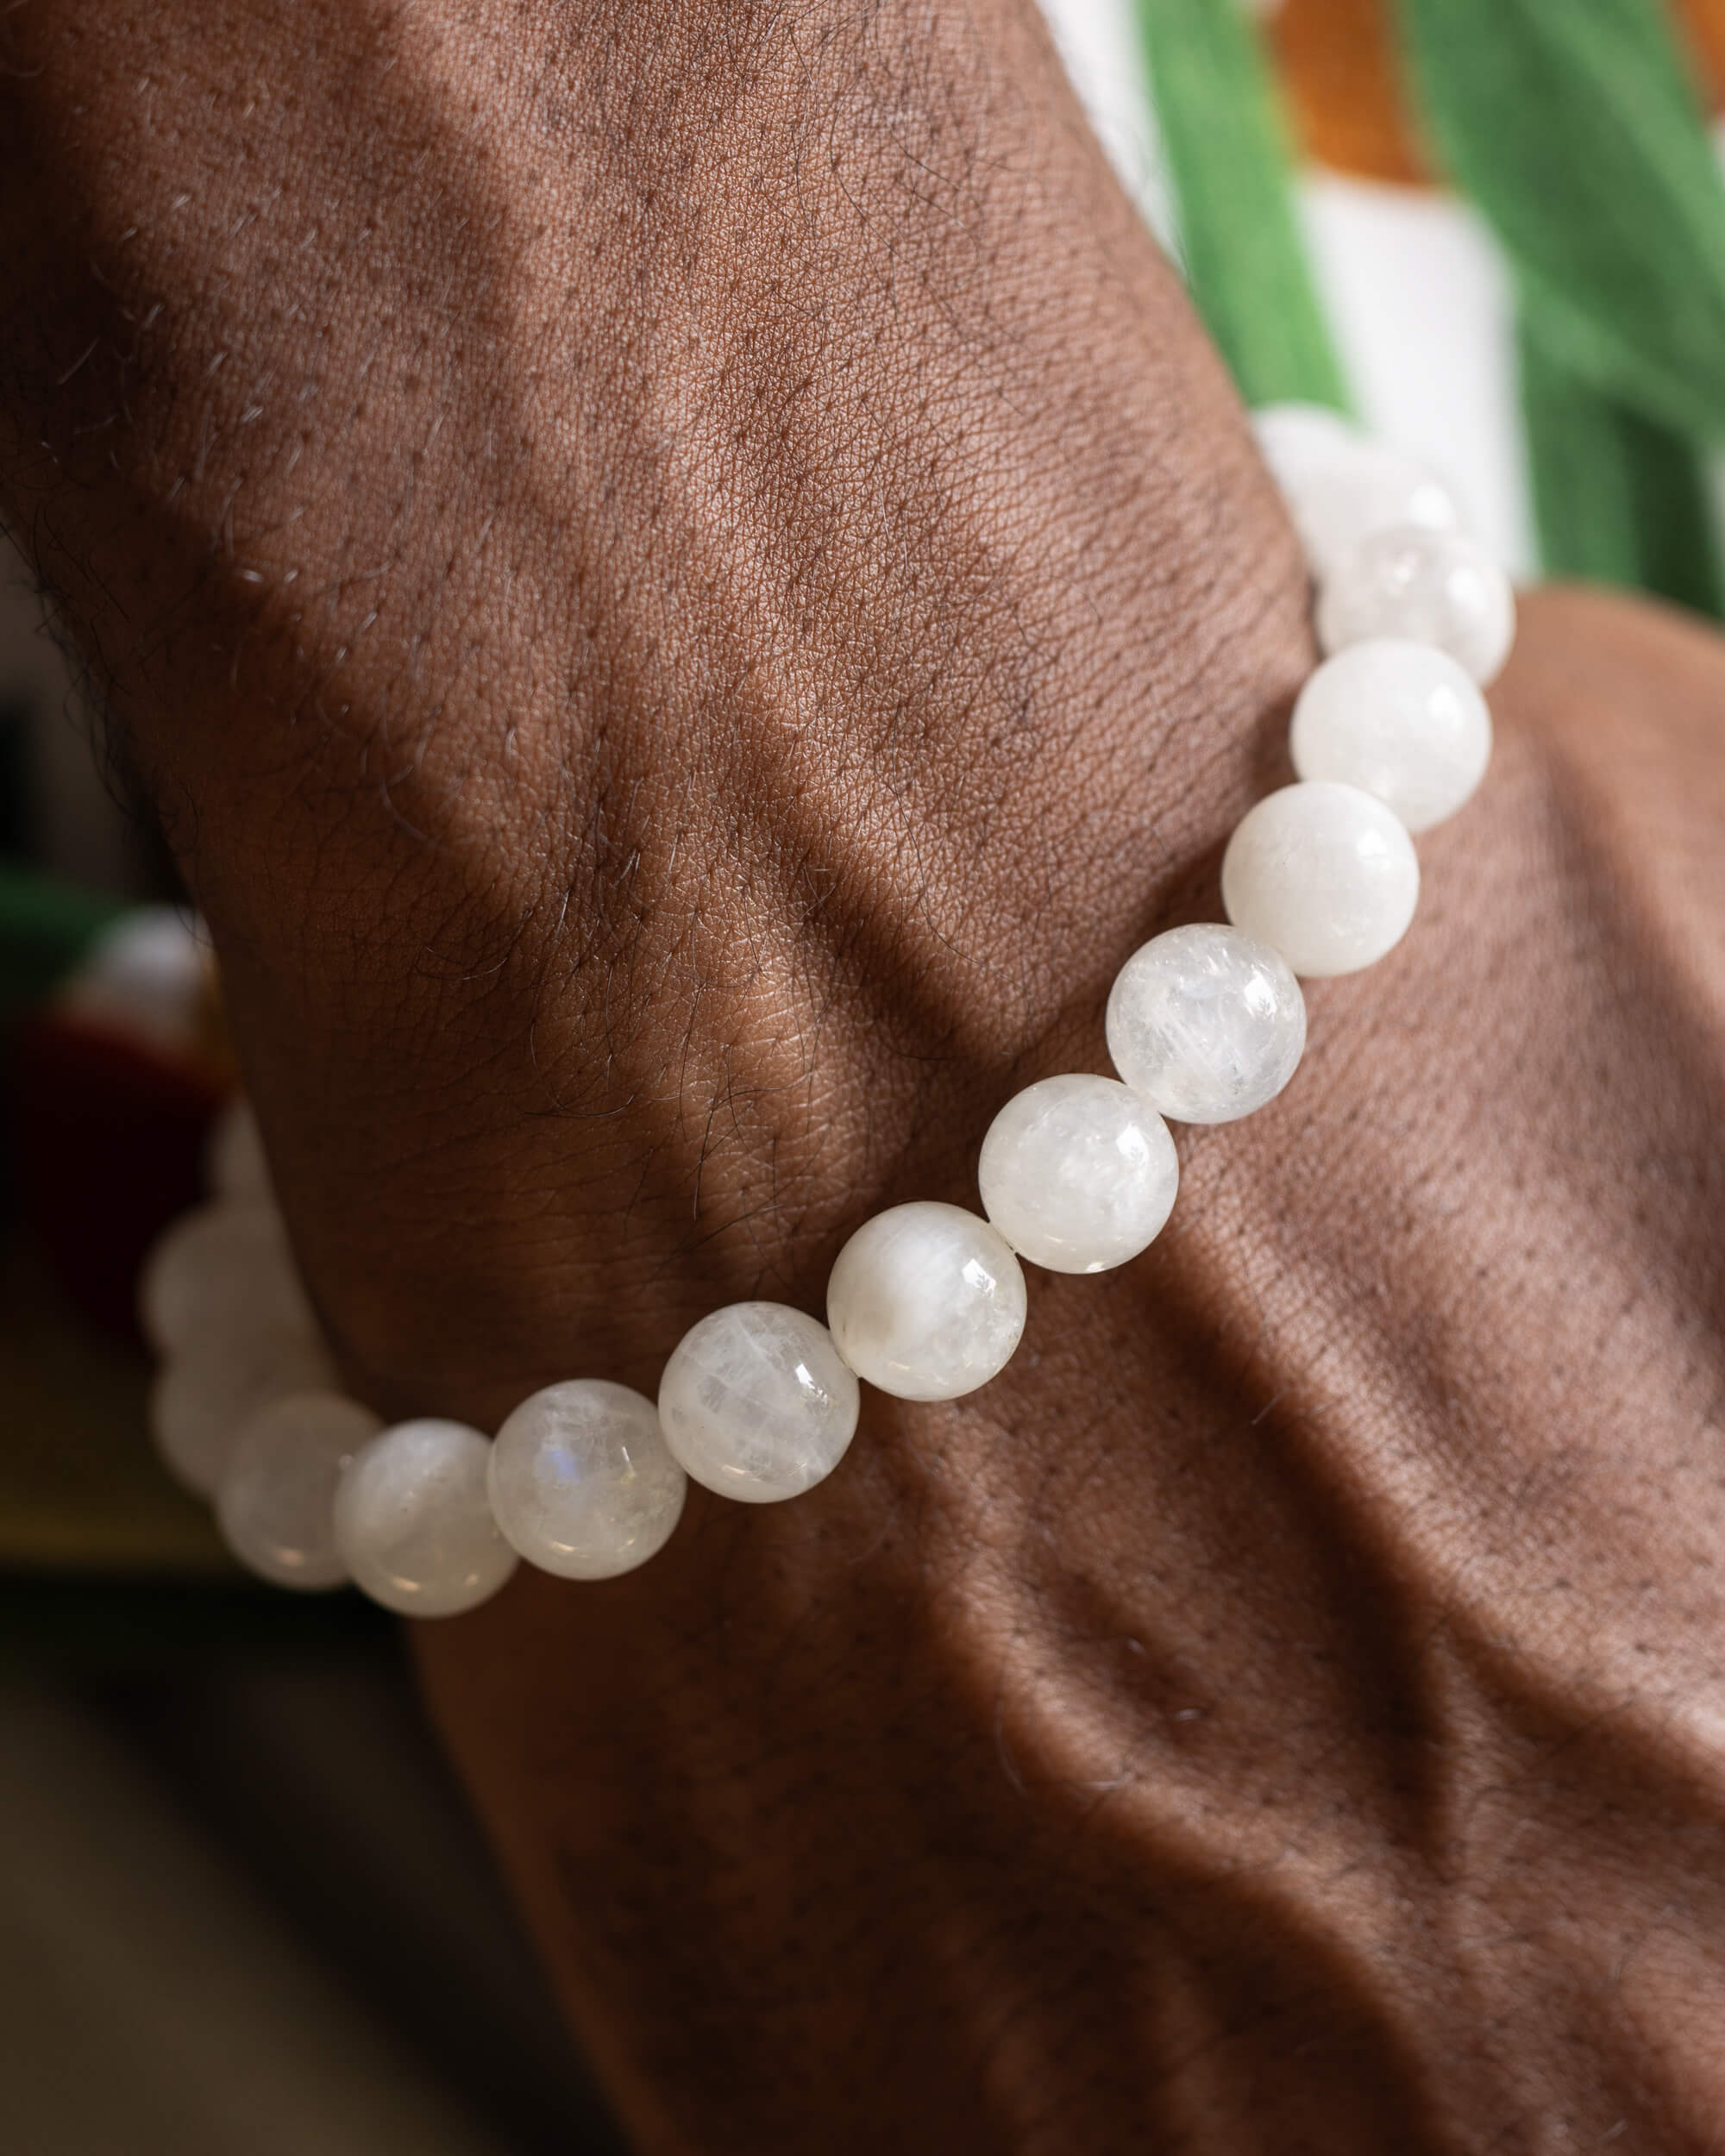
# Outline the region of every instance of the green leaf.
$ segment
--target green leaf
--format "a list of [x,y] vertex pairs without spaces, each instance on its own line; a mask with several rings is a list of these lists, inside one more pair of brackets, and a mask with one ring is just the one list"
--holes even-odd
[[0,862],[0,1022],[15,1016],[47,993],[78,962],[98,935],[124,909],[121,901]]
[[1722,611],[1720,566],[1707,484],[1693,444],[1591,386],[1552,351],[1536,318],[1523,313],[1520,333],[1522,398],[1534,511],[1546,573],[1648,591],[1716,617]]
[[1512,259],[1547,351],[1585,382],[1682,435],[1710,440],[1725,435],[1725,188],[1698,99],[1659,0],[1396,0],[1419,107],[1452,178],[1482,208]]
[[1193,297],[1248,404],[1290,400],[1349,407],[1345,382],[1311,281],[1290,191],[1289,152],[1261,45],[1239,0],[1136,0],[1136,12],[1175,197],[1183,266]]

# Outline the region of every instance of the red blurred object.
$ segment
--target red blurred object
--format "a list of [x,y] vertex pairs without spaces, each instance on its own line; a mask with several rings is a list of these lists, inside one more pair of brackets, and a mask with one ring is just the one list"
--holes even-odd
[[70,1015],[47,1012],[26,1020],[15,1037],[11,1069],[19,1195],[27,1230],[82,1312],[106,1332],[136,1338],[136,1282],[142,1259],[162,1229],[203,1196],[203,1156],[212,1120],[225,1095],[214,1075],[154,1053],[134,1037]]

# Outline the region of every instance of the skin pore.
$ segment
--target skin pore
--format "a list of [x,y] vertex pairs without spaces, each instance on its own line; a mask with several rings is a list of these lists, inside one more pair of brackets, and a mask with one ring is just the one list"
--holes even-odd
[[[720,1300],[763,1294],[817,1311],[832,1255],[870,1212],[909,1196],[973,1203],[975,1146],[1019,1084],[1101,1062],[1107,984],[1147,934],[1216,911],[1215,865],[1231,824],[1283,770],[1287,707],[1312,660],[1299,560],[1216,360],[1090,140],[1028,2],[524,6],[498,0],[25,0],[7,15],[0,96],[0,500],[96,672],[219,945],[236,1036],[307,1275],[354,1388],[384,1410],[498,1419],[535,1385],[578,1374],[653,1386],[681,1329]],[[949,1408],[869,1400],[851,1457],[817,1493],[760,1511],[693,1496],[671,1548],[637,1576],[581,1589],[524,1572],[492,1606],[419,1633],[426,1689],[576,2024],[643,2152],[1220,2152],[1716,2151],[1725,2115],[1725,655],[1703,629],[1603,599],[1549,593],[1529,604],[1487,789],[1421,847],[1427,893],[1408,943],[1369,976],[1312,987],[1313,1047],[1284,1099],[1244,1125],[1182,1133],[1182,1198],[1155,1249],[1104,1280],[1034,1275],[1026,1344],[1002,1380]]]

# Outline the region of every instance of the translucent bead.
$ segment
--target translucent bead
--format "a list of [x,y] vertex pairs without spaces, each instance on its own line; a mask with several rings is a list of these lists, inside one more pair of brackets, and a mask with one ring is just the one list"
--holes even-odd
[[335,1394],[297,1395],[264,1408],[243,1426],[221,1477],[216,1508],[217,1523],[234,1553],[248,1569],[276,1584],[304,1589],[329,1589],[342,1584],[348,1576],[334,1532],[333,1505],[345,1465],[381,1427],[380,1420],[358,1403]]
[[235,1095],[219,1113],[212,1128],[205,1156],[206,1181],[212,1193],[219,1198],[235,1201],[263,1203],[273,1201],[270,1173],[255,1116],[247,1099]]
[[923,1201],[899,1206],[869,1219],[850,1238],[834,1266],[828,1288],[828,1313],[834,1339],[847,1364],[879,1389],[902,1398],[929,1401],[957,1398],[985,1384],[1004,1367],[1019,1344],[1026,1316],[1026,1288],[1017,1257],[997,1230],[975,1214],[947,1204]]
[[1167,931],[1140,949],[1122,968],[1110,994],[1106,1021],[1109,1052],[1124,1081],[1167,1118],[1189,1124],[1214,1125],[1235,1120],[1263,1107],[1286,1087],[1301,1061],[1308,1033],[1305,1002],[1293,971],[1277,950],[1233,928],[1205,923]]
[[1492,727],[1486,700],[1471,678],[1451,655],[1429,645],[1396,639],[1378,639],[1351,646],[1327,661],[1309,680],[1295,706],[1291,731],[1292,756],[1300,778],[1349,783],[1385,802],[1410,831],[1421,832],[1446,819],[1466,802],[1483,779],[1491,753]]
[[1270,407],[1255,417],[1258,441],[1299,532],[1314,575],[1327,577],[1366,537],[1396,525],[1411,525],[1433,530],[1453,530],[1461,520],[1452,492],[1427,467],[1394,448],[1367,438],[1322,407],[1296,406]]
[[492,1512],[504,1537],[521,1556],[543,1570],[572,1579],[597,1580],[628,1572],[653,1557],[668,1539],[684,1508],[688,1478],[668,1449],[655,1403],[629,1388],[604,1380],[561,1382],[536,1393],[516,1408],[499,1430],[488,1459],[488,1489]]
[[1478,685],[1487,685],[1500,673],[1514,643],[1516,609],[1511,584],[1500,566],[1474,543],[1457,534],[1401,526],[1366,538],[1325,579],[1317,609],[1317,629],[1325,650],[1333,654],[1365,641],[1393,637],[1434,646],[1452,656]]
[[1352,973],[1375,962],[1397,944],[1413,919],[1421,884],[1417,857],[1406,828],[1383,804],[1354,787],[1329,782],[1304,782],[1279,790],[1258,804],[1238,825],[1223,858],[1222,894],[1229,918],[1249,935],[1278,950],[1296,975],[1326,977]]
[[167,1230],[147,1260],[140,1286],[140,1317],[147,1337],[160,1353],[170,1354],[194,1344],[203,1335],[238,1332],[254,1338],[287,1335],[316,1338],[316,1322],[301,1286],[280,1217],[268,1206],[219,1202],[188,1213]]
[[679,1342],[662,1375],[658,1413],[668,1450],[691,1477],[722,1495],[749,1503],[775,1502],[796,1496],[830,1476],[853,1439],[861,1407],[856,1377],[842,1359],[825,1326],[800,1311],[767,1301],[724,1307],[701,1320]]
[[1073,1075],[1050,1078],[1021,1092],[1000,1112],[982,1142],[978,1184],[988,1218],[1019,1256],[1057,1272],[1097,1274],[1126,1263],[1148,1246],[1166,1223],[1178,1192],[1179,1163],[1173,1141],[1159,1115],[1127,1087],[1107,1077]]
[[152,1432],[163,1460],[183,1486],[205,1499],[213,1495],[242,1429],[260,1409],[298,1394],[335,1391],[340,1376],[322,1344],[304,1336],[263,1337],[217,1332],[198,1338],[164,1363],[152,1389],[148,1411]]
[[517,1554],[500,1533],[490,1507],[487,1489],[490,1442],[480,1432],[453,1420],[420,1420],[394,1426],[371,1438],[355,1455],[335,1492],[334,1527],[336,1547],[354,1583],[371,1599],[399,1614],[426,1618],[455,1614],[479,1605],[500,1589],[518,1566]]

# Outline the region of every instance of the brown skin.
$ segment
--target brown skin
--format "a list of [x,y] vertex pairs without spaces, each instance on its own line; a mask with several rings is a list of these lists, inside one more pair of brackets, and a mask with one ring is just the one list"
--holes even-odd
[[[513,8],[500,0],[25,0],[0,94],[0,247],[15,304],[0,349],[0,488],[103,680],[220,943],[242,1048],[307,1271],[355,1383],[382,1407],[497,1418],[533,1385],[580,1371],[650,1386],[682,1327],[718,1300],[759,1293],[813,1307],[842,1238],[874,1209],[914,1194],[970,1202],[980,1132],[1018,1082],[1100,1062],[1106,985],[1147,932],[1214,912],[1220,843],[1280,766],[1287,703],[1310,661],[1298,559],[1217,365],[1091,143],[1026,4]],[[1408,2152],[1725,2150],[1725,651],[1703,630],[1605,599],[1551,594],[1529,607],[1485,793],[1422,847],[1427,892],[1415,934],[1369,978],[1313,987],[1313,1049],[1291,1092],[1246,1125],[1182,1134],[1182,1201],[1155,1250],[1104,1281],[1035,1276],[1026,1345],[995,1386],[944,1409],[869,1401],[851,1457],[806,1500],[761,1512],[694,1496],[670,1551],[630,1579],[579,1589],[526,1572],[489,1608],[419,1634],[429,1692],[580,2031],[646,2153]]]

